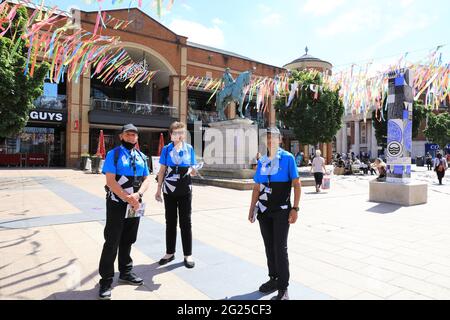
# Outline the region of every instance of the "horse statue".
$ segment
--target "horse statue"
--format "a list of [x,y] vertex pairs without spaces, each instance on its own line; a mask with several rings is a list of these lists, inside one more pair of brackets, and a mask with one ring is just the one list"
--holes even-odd
[[240,74],[235,81],[227,85],[217,94],[216,101],[216,105],[218,113],[220,120],[226,120],[224,110],[229,103],[234,102],[239,102],[239,107],[238,112],[240,118],[245,118],[242,112],[245,98],[244,88],[250,84],[251,77],[252,73],[251,71],[247,71]]

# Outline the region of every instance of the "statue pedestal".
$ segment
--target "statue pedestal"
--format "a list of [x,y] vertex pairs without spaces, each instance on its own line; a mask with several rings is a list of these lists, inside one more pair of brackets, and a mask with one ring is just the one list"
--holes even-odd
[[[211,176],[215,171],[219,172],[223,170],[225,175],[231,178],[241,178],[250,176],[247,170],[252,169],[252,165],[256,163],[256,155],[258,151],[258,127],[250,119],[237,119],[222,121],[209,124],[209,128],[206,128],[204,137],[205,143],[204,155],[203,159],[205,163],[204,172],[208,172]],[[218,176],[224,176],[219,173]]]
[[369,201],[374,202],[395,204],[405,206],[410,206],[423,204],[427,203],[428,185],[425,183],[412,182],[407,184],[396,184],[392,183],[378,182],[376,180],[369,183]]

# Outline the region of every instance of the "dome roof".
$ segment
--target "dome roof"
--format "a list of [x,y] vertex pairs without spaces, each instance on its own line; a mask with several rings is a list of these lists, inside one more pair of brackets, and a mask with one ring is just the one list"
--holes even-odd
[[308,54],[308,52],[309,50],[307,46],[305,49],[305,54],[300,57],[297,59],[285,65],[284,67],[294,64],[301,63],[313,62],[317,62],[330,65],[330,69],[332,66],[332,64],[326,61],[320,59]]

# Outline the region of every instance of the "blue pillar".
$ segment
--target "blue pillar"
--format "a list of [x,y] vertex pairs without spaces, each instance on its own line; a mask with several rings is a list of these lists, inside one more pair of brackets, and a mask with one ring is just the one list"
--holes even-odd
[[410,182],[411,176],[412,129],[412,120],[413,104],[414,100],[413,95],[413,79],[411,71],[407,69],[402,69],[389,74],[389,91],[387,99],[388,113],[388,143],[386,152],[387,158],[387,182],[392,183],[406,183]]

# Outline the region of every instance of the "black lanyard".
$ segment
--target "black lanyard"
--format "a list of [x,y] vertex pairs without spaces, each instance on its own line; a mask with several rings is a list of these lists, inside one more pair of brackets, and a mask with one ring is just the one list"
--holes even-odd
[[[178,174],[179,164],[183,162],[183,161],[182,157],[179,156],[179,152],[176,149],[174,143],[173,146],[173,150],[172,148],[173,155],[177,154],[176,159],[177,157],[177,161],[175,163],[174,159],[176,157],[170,157],[172,158],[172,162],[176,165],[176,174]],[[183,151],[185,150],[181,149],[179,150],[185,152]],[[183,155],[184,157],[184,154]]]
[[267,176],[268,178],[268,186],[270,189],[270,182],[271,184],[270,178],[274,169],[273,165],[272,167],[272,162],[275,158],[276,156],[277,158],[278,152],[277,155],[271,160],[270,161],[267,165],[266,168],[269,167],[270,169]]
[[137,170],[136,166],[137,168],[136,161],[136,154],[133,155],[132,153],[133,149],[131,150],[130,151],[130,155],[131,165],[133,170],[134,176],[134,180],[133,180],[135,184],[137,181]]

